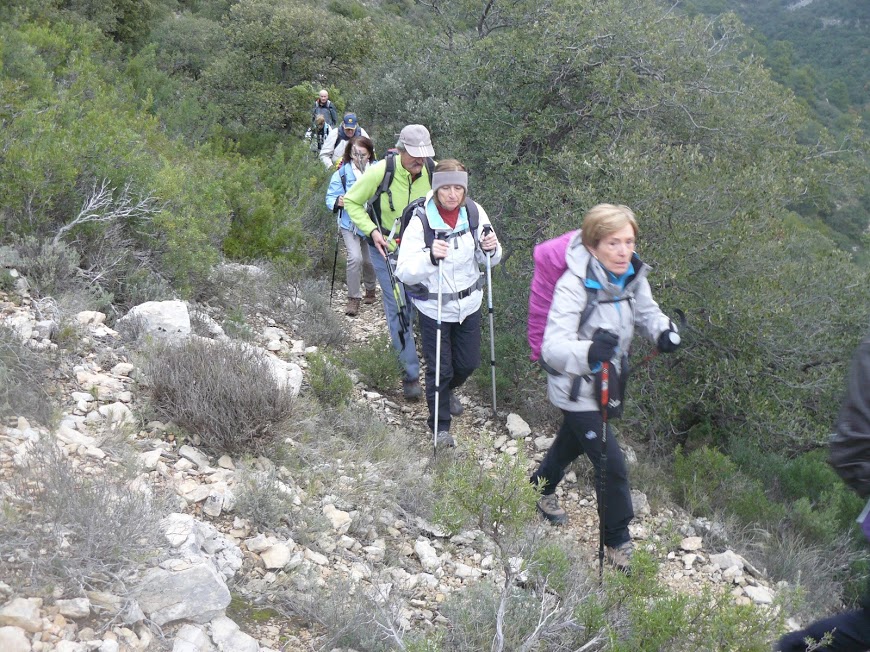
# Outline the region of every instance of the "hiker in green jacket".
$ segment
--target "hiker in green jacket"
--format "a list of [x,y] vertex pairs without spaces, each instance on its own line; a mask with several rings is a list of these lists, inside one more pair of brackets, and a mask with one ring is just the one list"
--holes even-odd
[[[434,152],[429,133],[425,126],[412,124],[402,128],[396,146],[399,154],[388,154],[385,159],[369,167],[345,195],[344,207],[356,227],[368,237],[372,262],[381,288],[384,308],[393,345],[399,353],[400,360],[404,368],[403,391],[405,399],[418,400],[422,394],[419,379],[420,365],[415,346],[412,329],[414,314],[412,305],[402,298],[405,308],[401,316],[391,281],[386,254],[395,247],[395,242],[387,242],[387,237],[405,207],[413,200],[424,196],[432,189],[429,168]],[[389,169],[393,169],[393,177],[387,190],[381,194],[372,210],[372,216],[367,211],[367,204],[377,193]]]

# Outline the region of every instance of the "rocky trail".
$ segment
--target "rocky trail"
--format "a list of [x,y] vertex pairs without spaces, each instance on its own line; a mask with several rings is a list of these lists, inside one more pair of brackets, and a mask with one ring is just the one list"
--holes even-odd
[[[103,478],[123,464],[136,468],[126,487],[149,497],[165,492],[171,496],[171,511],[158,525],[163,551],[110,587],[70,589],[38,587],[24,574],[6,574],[16,582],[0,582],[0,649],[4,652],[107,652],[148,650],[260,652],[324,650],[324,630],[254,597],[284,584],[305,592],[338,578],[405,600],[396,616],[397,627],[417,631],[448,621],[439,611],[446,597],[495,572],[492,547],[474,530],[451,537],[419,517],[407,518],[385,509],[371,514],[361,491],[316,493],[306,490],[287,469],[277,468],[278,487],[292,503],[297,522],[324,524],[315,531],[289,533],[286,528],[260,528],[232,511],[240,489],[242,460],[201,450],[194,439],[179,439],[170,424],[147,420],[147,383],[117,325],[109,329],[101,312],[81,312],[74,316],[78,342],[68,349],[69,372],[56,374],[53,391],[63,412],[58,426],[50,431],[19,416],[0,424],[0,501],[15,504],[17,482],[41,437],[55,442],[73,468],[91,478]],[[631,534],[661,562],[660,579],[677,590],[699,594],[705,585],[730,593],[735,601],[767,609],[775,594],[761,573],[732,551],[708,548],[707,535],[714,525],[671,508],[652,514],[643,493],[634,492],[636,517]],[[502,452],[512,456],[523,448],[532,466],[541,458],[555,433],[534,431],[519,415],[497,414],[464,391],[458,393],[466,411],[452,422],[459,456],[484,432],[493,442],[482,463]],[[299,391],[305,380],[306,357],[314,353],[279,315],[260,314],[251,323],[255,345],[269,352],[275,380]],[[559,491],[570,522],[549,534],[576,547],[596,573],[598,532],[594,495],[581,468],[568,474]],[[0,294],[0,323],[12,328],[30,348],[56,352],[60,320],[30,298],[23,278],[14,292]],[[425,473],[432,457],[425,402],[405,403],[399,390],[384,395],[356,383],[356,400],[387,422],[409,430],[419,444],[419,468]],[[137,327],[156,336],[192,337],[191,307],[177,300],[136,306]],[[348,342],[364,343],[385,330],[381,304],[363,305],[358,317],[343,316],[344,294],[337,291],[332,308],[347,324]],[[0,553],[11,568],[27,568],[28,555],[64,554],[63,537],[55,550],[26,551],[0,546]],[[337,459],[332,472],[348,487],[362,486],[362,473]],[[199,311],[197,319],[217,341],[226,339],[218,317]],[[259,457],[252,464],[258,474],[276,470],[272,461]]]

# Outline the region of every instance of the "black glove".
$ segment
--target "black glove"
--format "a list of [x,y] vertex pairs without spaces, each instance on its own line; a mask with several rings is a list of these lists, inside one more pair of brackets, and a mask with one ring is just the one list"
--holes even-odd
[[591,365],[601,362],[606,362],[613,358],[616,349],[619,343],[619,339],[617,335],[609,331],[601,329],[592,336],[592,343],[588,351],[588,360]]
[[672,329],[668,329],[660,334],[657,344],[658,350],[663,353],[670,353],[676,350],[680,345],[681,339],[678,333]]

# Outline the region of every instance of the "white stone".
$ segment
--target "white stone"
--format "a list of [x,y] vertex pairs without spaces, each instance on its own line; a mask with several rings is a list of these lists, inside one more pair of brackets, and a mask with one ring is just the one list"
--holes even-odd
[[76,314],[75,318],[77,322],[83,325],[97,325],[105,322],[106,316],[104,313],[96,311],[82,311]]
[[241,631],[236,623],[226,616],[219,616],[210,622],[210,626],[211,636],[213,641],[221,652],[258,652],[259,646],[256,640],[247,634]]
[[228,455],[222,455],[217,461],[217,465],[221,468],[229,470],[235,470],[235,467],[231,457]]
[[123,402],[115,402],[110,404],[100,406],[98,409],[101,415],[114,424],[124,424],[131,425],[137,422],[131,411]]
[[745,586],[743,589],[747,596],[754,602],[758,604],[771,604],[773,601],[773,594],[769,588],[761,586]]
[[687,537],[682,540],[680,544],[680,548],[685,551],[694,551],[699,550],[703,548],[703,543],[701,537],[694,536],[692,537]]
[[288,562],[293,552],[288,545],[284,543],[278,543],[261,553],[261,557],[267,569],[282,569]]
[[207,622],[220,613],[229,605],[231,597],[225,581],[211,563],[202,563],[179,572],[156,569],[148,572],[137,590],[137,598],[140,606],[144,613],[160,626],[178,620],[187,620],[195,622]]
[[717,565],[721,569],[725,570],[733,566],[737,567],[742,571],[745,567],[744,562],[745,560],[739,555],[730,550],[726,550],[724,553],[718,554],[710,555],[709,561]]
[[424,569],[428,572],[433,572],[441,568],[441,562],[438,557],[437,553],[427,539],[418,539],[414,545],[414,551],[417,555]]
[[536,450],[543,451],[548,450],[552,445],[556,437],[540,436],[534,439],[534,442]]
[[111,372],[114,375],[127,377],[134,371],[135,367],[132,363],[121,362],[112,367]]
[[87,652],[88,648],[84,643],[64,640],[58,642],[54,648],[55,652]]
[[184,624],[176,634],[172,650],[172,652],[212,652],[216,649],[212,644],[206,632],[200,627],[189,624]]
[[352,519],[349,513],[338,509],[333,504],[327,504],[323,506],[322,511],[324,515],[331,523],[333,528],[337,533],[342,534],[346,533],[350,526]]
[[320,553],[313,551],[309,549],[305,549],[305,559],[317,565],[322,566],[328,566],[328,558],[324,555]]
[[506,423],[506,427],[510,435],[514,439],[519,439],[531,435],[531,429],[527,422],[514,412],[508,415]]
[[29,639],[25,630],[14,626],[4,626],[0,628],[0,649],[4,652],[31,652],[31,645]]
[[157,466],[157,464],[160,459],[162,454],[162,450],[158,449],[153,450],[140,453],[139,458],[142,465],[146,470],[154,470]]
[[183,301],[173,300],[160,302],[152,301],[137,305],[118,321],[118,326],[121,327],[136,322],[143,332],[156,338],[164,338],[168,339],[183,338],[190,335],[191,331],[190,316],[186,305]]
[[20,628],[33,633],[38,632],[42,630],[42,621],[40,615],[40,609],[42,605],[42,600],[37,598],[16,598],[0,607],[0,626],[11,626]]
[[93,446],[97,443],[94,438],[84,434],[73,428],[66,423],[62,422],[59,426],[55,434],[60,441],[66,444],[77,446]]
[[56,604],[61,615],[74,619],[87,617],[90,613],[90,600],[87,598],[73,598],[75,599],[57,600]]
[[112,639],[104,639],[97,650],[97,652],[119,652],[120,647],[117,641]]
[[276,544],[276,540],[272,537],[268,537],[264,534],[260,533],[255,537],[247,539],[244,541],[246,547],[250,552],[257,553],[261,553]]

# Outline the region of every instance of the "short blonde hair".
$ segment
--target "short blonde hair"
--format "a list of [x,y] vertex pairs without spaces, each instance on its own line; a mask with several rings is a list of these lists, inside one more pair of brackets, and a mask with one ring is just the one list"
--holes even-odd
[[631,209],[624,205],[615,205],[603,203],[595,206],[588,210],[584,216],[582,227],[582,242],[588,248],[593,249],[597,247],[602,239],[621,230],[627,225],[631,225],[636,238],[638,234],[638,226],[636,218]]

